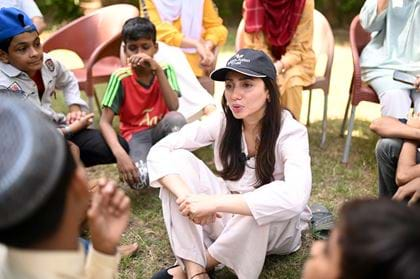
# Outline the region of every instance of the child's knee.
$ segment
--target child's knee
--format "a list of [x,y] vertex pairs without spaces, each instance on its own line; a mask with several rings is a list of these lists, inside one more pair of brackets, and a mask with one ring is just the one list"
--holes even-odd
[[401,151],[402,143],[403,142],[399,139],[389,138],[382,138],[378,140],[375,150],[375,153],[377,160],[381,160],[398,159],[400,151]]
[[171,131],[176,131],[183,127],[187,122],[186,121],[185,117],[180,113],[175,111],[171,111],[170,113],[169,111],[165,117],[169,127],[171,127]]

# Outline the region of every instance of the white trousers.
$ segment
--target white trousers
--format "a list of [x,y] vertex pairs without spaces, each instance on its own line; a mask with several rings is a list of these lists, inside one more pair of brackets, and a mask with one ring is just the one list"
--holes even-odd
[[[204,267],[207,265],[206,256],[206,250],[216,260],[232,269],[240,279],[245,278],[250,279],[258,277],[262,270],[266,254],[287,254],[299,250],[301,243],[301,226],[300,215],[286,221],[271,223],[262,226],[258,225],[252,216],[235,215],[226,213],[213,224],[203,226],[194,224],[188,218],[181,215],[176,204],[176,197],[162,186],[160,194],[162,202],[163,215],[171,246],[177,260],[182,266],[182,259],[194,262]],[[173,160],[178,168],[178,172],[194,193],[202,193],[211,195],[230,194],[222,179],[215,176],[207,166],[190,152],[183,150],[173,151]]]
[[412,103],[413,103],[415,112],[420,112],[420,92],[416,92],[415,90],[405,89],[393,89],[385,91],[377,93],[380,100],[381,108],[381,112],[382,116],[391,116],[399,119],[403,118],[407,119]]

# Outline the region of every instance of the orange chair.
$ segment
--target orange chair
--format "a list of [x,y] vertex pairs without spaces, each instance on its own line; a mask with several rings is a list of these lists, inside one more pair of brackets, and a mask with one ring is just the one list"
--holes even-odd
[[[308,127],[310,123],[309,121],[312,96],[312,90],[317,89],[322,89],[324,93],[324,100],[323,117],[321,141],[320,146],[323,147],[326,141],[327,117],[328,100],[329,90],[334,53],[334,46],[335,42],[332,30],[328,21],[318,10],[314,10],[314,21],[313,48],[317,58],[318,62],[325,56],[326,60],[326,64],[322,69],[322,75],[316,76],[316,81],[312,84],[310,86],[304,87],[304,90],[309,90],[309,98],[307,120]],[[235,48],[237,52],[244,44],[243,40],[244,22],[242,19],[238,26],[235,42]]]
[[112,72],[121,66],[120,59],[121,32],[124,22],[128,19],[139,15],[139,11],[136,6],[125,4],[118,4],[101,8],[90,14],[77,19],[60,29],[47,39],[43,45],[44,51],[48,52],[56,49],[65,49],[73,51],[80,57],[84,64],[83,68],[72,70],[78,80],[80,89],[85,91],[87,96],[90,110],[93,111],[93,99],[94,97],[99,113],[101,112],[99,100],[94,87],[95,83],[102,83],[107,82]]
[[353,60],[353,66],[354,68],[352,80],[350,88],[348,101],[342,123],[340,135],[343,136],[345,131],[345,127],[347,120],[350,103],[352,104],[351,113],[348,125],[346,139],[343,154],[342,163],[348,163],[351,145],[352,133],[354,124],[356,107],[361,101],[365,101],[379,103],[378,97],[375,91],[369,86],[363,83],[361,79],[360,54],[371,38],[369,33],[364,30],[360,24],[359,16],[356,16],[352,21],[349,34],[350,44]]

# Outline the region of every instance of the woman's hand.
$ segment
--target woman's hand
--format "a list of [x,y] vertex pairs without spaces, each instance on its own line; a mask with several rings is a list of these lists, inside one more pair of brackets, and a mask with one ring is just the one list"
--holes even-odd
[[221,215],[216,212],[216,201],[217,197],[203,194],[196,195],[189,195],[177,199],[177,204],[179,205],[179,209],[182,215],[187,217],[191,219],[194,223],[204,225],[202,224],[206,224],[213,223],[217,217],[221,217]]
[[198,225],[206,225],[211,224],[215,222],[217,218],[221,218],[221,215],[218,213],[216,213],[211,215],[202,217],[198,217],[192,218],[194,217],[189,217],[190,220],[194,223]]
[[198,42],[196,47],[197,51],[201,58],[200,65],[200,67],[206,70],[211,68],[214,67],[215,59],[216,61],[215,56],[212,50],[209,49],[204,43],[200,42]]

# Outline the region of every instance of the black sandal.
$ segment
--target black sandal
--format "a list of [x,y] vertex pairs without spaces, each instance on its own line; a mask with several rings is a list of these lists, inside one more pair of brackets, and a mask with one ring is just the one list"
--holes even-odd
[[173,266],[163,269],[162,269],[154,274],[151,279],[169,279],[173,278],[173,276],[167,272],[171,269],[178,267],[180,265],[173,265]]

